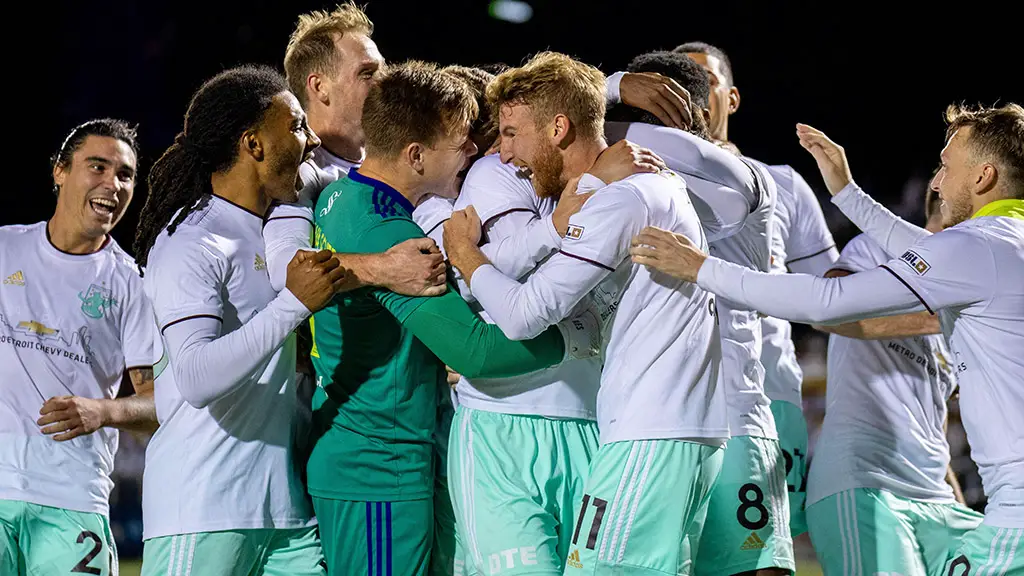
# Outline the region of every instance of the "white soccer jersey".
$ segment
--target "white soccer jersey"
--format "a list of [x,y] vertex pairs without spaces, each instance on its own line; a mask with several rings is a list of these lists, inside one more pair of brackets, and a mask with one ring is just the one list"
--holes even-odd
[[[821,276],[830,269],[839,256],[820,205],[814,193],[804,179],[789,165],[767,166],[776,184],[777,196],[772,243],[772,273],[785,273],[789,270]],[[802,370],[797,359],[791,336],[792,328],[788,321],[767,316],[762,318],[762,345],[761,360],[765,370],[765,394],[772,400],[780,400],[802,407]]]
[[430,195],[417,206],[413,213],[413,220],[423,231],[426,236],[434,240],[440,250],[444,253],[443,240],[443,224],[452,216],[454,200],[434,195]]
[[[952,355],[940,335],[891,340],[860,340],[831,334],[828,351],[828,378],[826,414],[808,480],[807,505],[842,491],[857,488],[883,489],[908,499],[953,502],[953,492],[945,477],[949,461],[949,449],[944,430],[947,411],[946,403],[956,384]],[[855,273],[873,269],[891,260],[880,247],[863,233],[850,241],[833,267]]]
[[312,159],[299,165],[299,173],[303,186],[299,193],[299,201],[294,204],[275,204],[269,210],[263,232],[269,274],[272,285],[278,292],[284,289],[287,275],[287,266],[298,249],[310,249],[313,224],[313,209],[321,191],[335,181],[345,177],[351,168],[356,167],[358,163],[343,159],[332,154],[322,147],[313,150]]
[[53,396],[70,395],[95,399],[116,398],[126,368],[152,366],[159,352],[154,321],[134,261],[111,239],[97,252],[83,256],[61,252],[49,240],[46,223],[0,227],[0,347],[0,497],[77,511],[108,514],[108,500],[113,483],[110,477],[118,444],[118,430],[106,427],[63,443],[42,434],[36,422],[44,402]]
[[[720,334],[722,339],[722,365],[719,377],[728,402],[730,430],[733,436],[745,435],[776,439],[777,433],[769,401],[764,389],[764,368],[760,361],[762,346],[761,317],[754,311],[720,297],[717,301]],[[771,264],[771,235],[773,230],[776,199],[775,184],[764,165],[748,159],[747,164],[754,173],[758,184],[759,199],[738,233],[710,243],[710,254],[753,270],[769,272]]]
[[[480,158],[468,172],[456,204],[457,210],[474,205],[486,232],[484,251],[498,270],[513,278],[523,277],[562,243],[550,221],[556,203],[550,198],[541,199],[537,196],[529,179],[522,177],[514,166],[502,164],[497,154]],[[462,378],[457,387],[459,403],[471,408],[494,412],[595,420],[597,393],[601,375],[601,362],[599,358],[572,360],[544,370],[511,378],[469,380]],[[494,323],[488,314],[476,307],[484,321]]]
[[701,439],[717,444],[730,435],[724,394],[717,384],[721,352],[713,297],[697,286],[662,275],[630,262],[629,250],[632,238],[647,225],[682,233],[706,250],[708,245],[682,178],[665,170],[659,174],[638,174],[600,189],[571,220],[561,250],[542,265],[522,285],[487,265],[477,270],[471,279],[477,298],[507,335],[526,339],[563,318],[589,292],[605,311],[604,369],[602,373],[597,410],[602,443],[629,440],[684,438]]
[[[261,228],[263,218],[214,195],[207,205],[190,214],[171,236],[161,233],[150,253],[145,282],[172,364],[156,378],[156,404],[160,426],[147,448],[143,495],[144,539],[184,533],[263,528],[296,528],[316,524],[296,467],[295,452],[298,402],[295,381],[296,340],[293,334],[248,373],[233,390],[198,409],[184,399],[181,382],[176,382],[176,349],[167,340],[168,329],[206,318],[220,318],[222,341],[248,324],[278,296],[268,279]],[[218,381],[208,387],[224,385]]]
[[[988,500],[985,523],[999,527],[1024,528],[1024,418],[1024,390],[1019,385],[1024,371],[1024,305],[1024,213],[1024,202],[1007,200],[1006,215],[990,215],[991,210],[1001,209],[997,202],[984,208],[974,218],[934,235],[923,236],[919,242],[881,268],[841,278],[825,280],[802,275],[760,275],[712,258],[699,269],[698,285],[776,316],[813,323],[842,322],[868,317],[927,309],[939,312],[944,335],[953,353],[961,392],[960,399],[965,428]],[[890,241],[889,233],[873,239],[881,245]],[[888,230],[902,235],[911,231],[905,226]],[[892,215],[879,206],[871,208],[874,213]],[[851,184],[855,194],[864,193]],[[856,222],[864,216],[850,215]]]

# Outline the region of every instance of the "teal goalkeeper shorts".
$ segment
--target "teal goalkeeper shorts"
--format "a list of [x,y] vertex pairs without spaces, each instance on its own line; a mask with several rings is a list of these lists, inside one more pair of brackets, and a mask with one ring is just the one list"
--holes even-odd
[[945,566],[941,576],[1018,576],[1024,574],[1024,528],[1000,528],[983,524],[975,529],[963,535],[959,548]]
[[789,516],[785,477],[785,461],[777,440],[750,436],[734,436],[729,440],[725,450],[720,474],[712,491],[696,564],[696,575],[701,576],[726,576],[764,568],[779,568],[795,570],[794,551],[788,523]]
[[313,504],[320,526],[320,533],[329,576],[425,576],[429,574],[434,522],[432,498],[405,501],[373,502],[337,500],[313,496]]
[[561,575],[567,551],[575,506],[583,494],[585,476],[598,445],[597,424],[591,421],[496,413],[459,406],[456,411],[450,440],[448,477],[455,514],[458,545],[454,572],[456,576],[548,574]]
[[[978,527],[983,519],[981,515],[960,504],[925,502],[902,498],[884,490],[860,488],[839,492],[812,504],[807,511],[810,536],[825,576],[843,576],[847,574],[922,574],[932,576],[938,574],[963,536]],[[988,553],[987,543],[984,552]]]
[[291,529],[250,529],[194,533],[153,538],[144,542],[142,576],[324,576],[326,572],[317,526],[307,528]]
[[80,512],[14,500],[0,500],[0,575],[11,576],[82,574],[117,576],[117,552],[107,516],[101,514]]
[[564,574],[568,576],[600,575],[641,576],[690,575],[694,573],[694,556],[700,544],[711,491],[722,465],[723,449],[681,440],[616,441],[602,446],[592,463],[584,494],[577,506],[577,514]]
[[801,407],[785,401],[775,400],[769,405],[774,418],[779,438],[779,443],[785,457],[787,486],[789,501],[791,535],[795,537],[808,531],[805,510],[808,469],[808,433],[806,420]]

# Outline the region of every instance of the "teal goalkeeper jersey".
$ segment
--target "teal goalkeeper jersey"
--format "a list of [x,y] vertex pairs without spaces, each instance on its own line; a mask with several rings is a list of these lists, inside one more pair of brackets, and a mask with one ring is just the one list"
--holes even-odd
[[[519,342],[508,341],[496,326],[489,325],[476,317],[453,288],[439,297],[406,297],[382,288],[366,287],[337,295],[329,306],[314,314],[310,321],[313,337],[312,359],[318,378],[313,400],[315,444],[307,465],[309,493],[316,497],[358,501],[407,500],[431,497],[433,483],[432,436],[436,423],[437,386],[445,386],[445,363],[461,374],[498,377],[527,373],[559,363],[564,355],[564,343],[558,330],[553,327],[534,340]],[[315,209],[314,247],[344,253],[380,253],[408,239],[425,237],[411,217],[414,206],[395,189],[352,170],[347,177],[332,184],[321,193]]]

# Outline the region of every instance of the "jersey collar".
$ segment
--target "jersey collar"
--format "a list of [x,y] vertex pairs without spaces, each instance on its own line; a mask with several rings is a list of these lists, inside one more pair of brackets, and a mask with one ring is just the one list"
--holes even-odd
[[357,168],[354,168],[349,171],[348,176],[353,181],[370,186],[380,191],[394,203],[401,207],[411,216],[415,208],[410,201],[394,188],[387,184],[378,180],[368,177],[359,173]]
[[1001,216],[1024,220],[1024,200],[1012,199],[1004,199],[995,201],[985,205],[974,214],[971,218],[991,216]]

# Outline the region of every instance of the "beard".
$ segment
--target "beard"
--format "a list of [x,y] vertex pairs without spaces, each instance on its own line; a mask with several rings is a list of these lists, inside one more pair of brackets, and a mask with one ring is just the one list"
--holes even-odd
[[545,141],[544,149],[540,150],[531,169],[533,176],[533,182],[537,196],[541,198],[559,198],[567,183],[563,176],[564,162],[559,150],[552,144]]
[[945,207],[943,215],[943,227],[946,228],[959,224],[969,219],[973,213],[973,207],[971,201],[971,193],[964,187],[956,194],[948,199],[942,199]]

